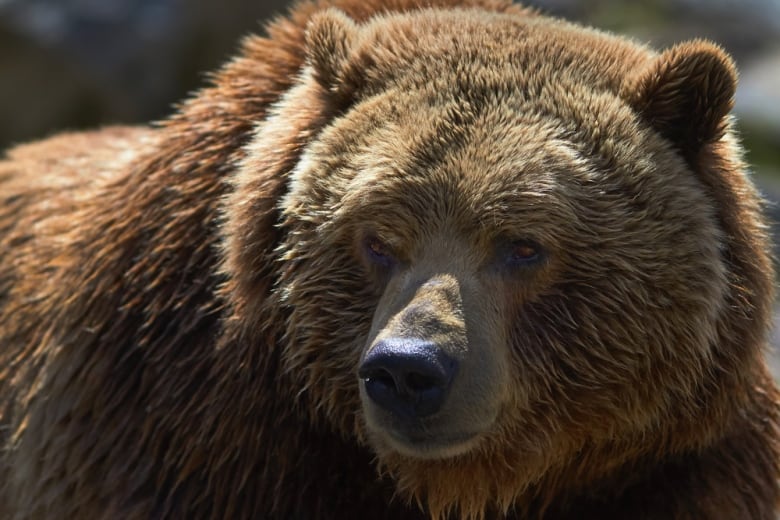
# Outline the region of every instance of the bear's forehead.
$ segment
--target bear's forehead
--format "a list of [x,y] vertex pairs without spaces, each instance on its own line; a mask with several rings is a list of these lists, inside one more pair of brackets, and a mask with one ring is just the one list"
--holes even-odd
[[330,202],[325,207],[338,207],[334,220],[354,221],[356,215],[363,215],[384,236],[392,236],[402,230],[431,229],[452,226],[461,233],[479,236],[544,234],[559,227],[550,223],[573,220],[572,208],[562,202],[569,200],[568,191],[600,174],[572,143],[561,139],[554,124],[523,122],[521,115],[512,120],[491,109],[472,117],[461,116],[461,129],[436,121],[426,121],[430,116],[422,115],[419,121],[409,120],[400,126],[392,124],[367,131],[356,148],[361,152],[350,155],[336,177],[329,177]]
[[[593,157],[596,144],[591,135],[593,128],[611,127],[609,133],[602,131],[605,140],[618,141],[635,130],[631,112],[607,94],[593,107],[569,118],[565,113],[552,114],[552,109],[509,92],[490,95],[476,100],[461,96],[459,91],[438,94],[436,99],[408,92],[389,91],[380,98],[354,108],[342,125],[354,132],[355,142],[347,156],[345,192],[383,193],[372,188],[385,184],[409,194],[430,192],[432,197],[461,194],[472,205],[483,201],[485,205],[507,204],[519,194],[546,195],[561,185],[591,181],[600,174],[598,167],[599,157]],[[625,148],[632,156],[619,158],[627,166],[640,166],[648,160],[641,151]],[[336,130],[334,143],[343,144],[342,134]],[[616,162],[613,154],[602,162]]]

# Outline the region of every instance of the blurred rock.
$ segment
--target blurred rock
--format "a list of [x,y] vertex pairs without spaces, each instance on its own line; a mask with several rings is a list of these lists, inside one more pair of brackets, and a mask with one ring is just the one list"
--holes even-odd
[[640,2],[626,2],[622,0],[529,0],[524,2],[536,6],[546,12],[587,23],[597,27],[632,33],[641,40],[650,42],[658,46],[667,46],[684,39],[695,37],[709,38],[719,43],[740,60],[753,53],[760,52],[780,40],[780,0],[644,0]]
[[284,9],[287,1],[203,0],[0,0],[0,147],[63,129],[117,122],[139,122],[162,117],[169,112],[171,103],[202,84],[204,72],[214,69],[234,52],[242,35],[259,31],[263,19]]
[[741,118],[745,118],[764,128],[776,136],[778,144],[780,146],[780,44],[770,52],[750,58],[741,66],[740,81],[736,101],[736,109]]

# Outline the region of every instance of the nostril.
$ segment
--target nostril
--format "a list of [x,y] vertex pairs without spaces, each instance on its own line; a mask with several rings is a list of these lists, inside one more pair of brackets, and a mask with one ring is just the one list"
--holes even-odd
[[386,370],[381,369],[377,369],[369,372],[362,375],[363,379],[367,382],[371,382],[371,384],[379,384],[383,386],[390,387],[395,387],[396,385],[395,380],[390,372]]
[[442,386],[440,378],[414,372],[407,374],[405,380],[405,386],[413,391],[422,392],[433,388]]

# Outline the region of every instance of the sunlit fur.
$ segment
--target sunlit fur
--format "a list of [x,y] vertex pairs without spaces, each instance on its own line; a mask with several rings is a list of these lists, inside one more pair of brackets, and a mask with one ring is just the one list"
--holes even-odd
[[[763,357],[771,308],[773,276],[759,203],[729,124],[736,78],[732,61],[716,45],[696,40],[659,53],[625,39],[551,19],[499,0],[337,0],[301,5],[268,27],[268,37],[248,37],[240,54],[170,118],[155,126],[68,134],[11,149],[0,171],[0,518],[342,518],[773,519],[778,496],[777,394]],[[362,392],[357,366],[382,338],[415,336],[434,342],[459,361],[460,370],[441,411],[414,424],[423,441],[414,440]],[[506,256],[518,239],[539,247],[539,261],[519,266]],[[377,263],[367,256],[367,238],[393,260]]]

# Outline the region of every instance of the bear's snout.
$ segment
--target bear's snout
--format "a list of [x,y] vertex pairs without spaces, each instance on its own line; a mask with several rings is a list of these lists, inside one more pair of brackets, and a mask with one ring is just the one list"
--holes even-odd
[[[501,339],[483,327],[484,317],[477,309],[493,307],[485,296],[488,292],[464,267],[459,274],[452,265],[435,266],[436,274],[431,276],[415,267],[395,284],[390,282],[391,291],[384,296],[377,309],[372,330],[357,371],[362,410],[375,447],[417,458],[446,458],[468,451],[490,430],[505,399],[501,389],[506,388],[505,353]],[[467,316],[466,309],[475,311]]]
[[360,366],[358,373],[367,395],[375,404],[396,415],[405,418],[419,418],[432,415],[439,411],[446,399],[453,380],[458,370],[458,362],[432,342],[419,339],[399,338],[388,338],[377,343],[367,354]]

